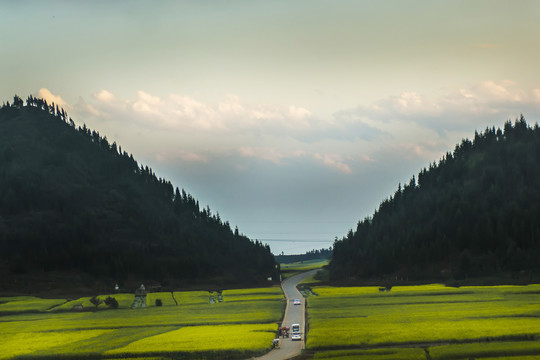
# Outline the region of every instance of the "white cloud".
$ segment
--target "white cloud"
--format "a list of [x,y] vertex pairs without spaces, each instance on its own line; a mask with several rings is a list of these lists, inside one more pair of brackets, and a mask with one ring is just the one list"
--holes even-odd
[[488,80],[467,87],[447,89],[437,96],[429,96],[412,92],[405,92],[398,96],[393,96],[380,100],[373,104],[342,112],[351,118],[366,118],[386,122],[397,121],[414,122],[439,131],[446,131],[464,127],[469,128],[471,124],[483,124],[490,118],[492,124],[517,116],[521,113],[533,115],[538,115],[538,104],[540,100],[540,90],[536,88],[532,89],[521,89],[517,83],[508,80],[499,82]]
[[112,93],[106,90],[102,90],[92,96],[96,99],[103,102],[111,102],[115,100],[117,98]]
[[249,146],[245,147],[240,147],[239,153],[242,157],[249,158],[256,158],[272,162],[276,164],[280,164],[282,160],[285,156],[274,148],[270,147],[252,147]]
[[258,105],[252,106],[243,103],[240,98],[234,95],[229,95],[222,101],[216,104],[208,104],[183,94],[170,94],[163,97],[159,97],[143,91],[137,91],[135,100],[121,99],[107,90],[102,90],[92,96],[93,103],[81,102],[80,107],[88,113],[106,118],[116,116],[130,118],[130,121],[148,125],[153,127],[157,126],[175,131],[182,130],[186,131],[233,132],[283,133],[300,132],[308,130],[312,127],[313,121],[311,112],[305,108],[293,105],[285,106]]
[[209,161],[208,157],[197,153],[181,150],[177,150],[170,152],[161,152],[155,155],[157,161],[163,163],[170,162],[174,162],[174,160],[179,159],[183,162],[192,163],[208,163]]
[[350,166],[345,163],[340,155],[334,154],[320,154],[316,153],[318,154],[314,154],[314,158],[318,161],[329,167],[339,171],[340,172],[346,174],[351,174],[352,172]]
[[363,160],[368,163],[374,163],[378,161],[376,160],[369,155],[365,154],[364,154],[362,155],[361,156],[362,160]]
[[[537,115],[540,101],[540,88],[522,89],[515,82],[505,81],[486,81],[470,86],[441,90],[437,95],[428,95],[415,91],[410,91],[349,110],[336,112],[331,119],[321,119],[304,107],[295,105],[280,106],[264,104],[248,104],[235,95],[228,95],[216,103],[207,103],[186,94],[169,94],[158,96],[141,90],[131,99],[119,97],[104,88],[86,100],[80,99],[72,108],[79,116],[74,120],[86,123],[128,149],[133,148],[143,149],[147,158],[155,158],[161,163],[210,164],[226,157],[232,168],[245,168],[247,158],[289,166],[298,162],[315,161],[331,171],[347,174],[360,173],[364,166],[381,166],[398,161],[418,163],[437,159],[464,137],[471,136],[474,130],[502,123],[513,115]],[[65,103],[62,98],[42,89],[41,93],[60,103]]]
[[246,113],[246,109],[244,107],[241,103],[240,97],[230,94],[229,94],[226,99],[218,104],[218,111],[226,117],[231,116],[242,116]]
[[132,106],[134,111],[145,114],[156,115],[161,115],[161,110],[164,103],[159,97],[153,96],[145,92],[141,91],[137,91],[137,100],[133,102]]
[[533,100],[536,103],[540,103],[540,89],[538,88],[536,88],[532,90]]
[[275,164],[282,165],[286,159],[303,158],[312,158],[327,167],[345,174],[351,174],[352,171],[349,165],[343,160],[344,156],[337,154],[331,154],[311,153],[303,150],[289,151],[290,152],[283,151],[279,151],[271,147],[240,147],[239,152],[240,156],[247,158],[256,158],[271,162]]
[[428,161],[435,160],[440,157],[441,151],[439,142],[435,141],[423,140],[416,142],[409,142],[399,143],[394,145],[389,148],[394,154],[399,154],[399,156],[405,158],[409,160],[420,159],[424,159]]
[[56,95],[52,93],[49,89],[45,88],[40,88],[35,95],[35,97],[44,99],[45,100],[50,104],[54,102],[58,106],[70,111],[71,107],[60,95]]
[[223,130],[224,128],[220,114],[210,106],[196,100],[188,96],[175,94],[170,94],[165,102],[160,107],[160,111],[164,118],[167,119],[167,124],[174,128],[184,127],[207,131],[218,130]]

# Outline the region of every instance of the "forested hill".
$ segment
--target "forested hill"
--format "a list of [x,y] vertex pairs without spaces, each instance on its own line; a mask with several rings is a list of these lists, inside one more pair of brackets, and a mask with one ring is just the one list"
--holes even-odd
[[323,260],[330,259],[332,254],[332,249],[330,248],[327,249],[323,248],[319,250],[314,250],[308,251],[303,254],[287,255],[281,254],[283,255],[275,255],[276,261],[280,263],[291,263],[304,261],[315,260]]
[[174,189],[170,182],[156,177],[150,168],[141,166],[115,143],[110,144],[104,136],[83,126],[78,128],[64,110],[29,96],[25,103],[17,95],[12,104],[6,103],[0,110],[0,280],[0,287],[10,289],[30,285],[25,279],[38,279],[45,282],[58,277],[84,279],[89,283],[96,280],[122,284],[131,281],[139,286],[141,281],[165,285],[208,283],[220,284],[264,281],[275,272],[276,262],[268,246],[247,238],[221,220],[218,214],[212,215],[209,208],[200,209],[198,201],[183,190]]
[[540,131],[537,123],[532,129],[522,117],[513,123],[507,122],[504,126],[504,130],[492,128],[475,134],[473,141],[463,140],[452,153],[448,153],[436,164],[431,165],[412,178],[408,184],[399,187],[393,196],[383,201],[374,215],[359,222],[355,231],[351,230],[345,238],[335,242],[332,260],[330,266],[332,278],[391,278],[428,279],[460,279],[485,276],[508,276],[512,273],[525,277],[540,274],[540,172]]

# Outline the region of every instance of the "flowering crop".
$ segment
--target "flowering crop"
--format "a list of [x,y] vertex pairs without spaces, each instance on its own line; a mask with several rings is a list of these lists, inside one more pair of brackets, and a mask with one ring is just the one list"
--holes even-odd
[[[115,354],[124,358],[131,356],[158,357],[162,354],[198,352],[205,351],[234,353],[238,356],[250,357],[269,347],[277,329],[276,323],[282,319],[283,297],[280,288],[225,290],[225,302],[210,304],[208,300],[209,292],[203,291],[173,293],[179,304],[174,304],[171,293],[148,293],[147,308],[131,309],[134,294],[112,294],[120,303],[119,309],[107,309],[102,303],[97,309],[89,301],[88,297],[67,302],[60,300],[53,301],[36,298],[2,298],[4,308],[8,305],[15,310],[3,315],[0,324],[0,354],[0,359],[8,359],[23,356],[54,358],[57,354],[65,357],[99,357],[106,353]],[[74,304],[80,304],[93,311],[71,311]],[[163,299],[163,307],[155,307],[155,298]],[[64,302],[51,311],[47,309]],[[110,295],[101,295],[102,300]]]
[[[459,343],[481,343],[525,339],[523,340],[537,339],[540,335],[540,311],[538,304],[540,297],[540,285],[518,286],[484,286],[452,288],[437,285],[393,287],[390,292],[380,292],[378,287],[356,287],[350,288],[314,287],[313,291],[319,296],[310,296],[307,302],[310,328],[307,343],[308,348],[317,350],[354,347],[359,348],[422,344]],[[465,347],[463,358],[467,358]],[[534,354],[540,355],[540,349]]]

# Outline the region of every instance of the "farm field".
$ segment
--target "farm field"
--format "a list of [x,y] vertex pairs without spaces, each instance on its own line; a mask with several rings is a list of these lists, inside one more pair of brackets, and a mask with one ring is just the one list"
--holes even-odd
[[[283,294],[279,287],[268,288],[224,290],[222,302],[209,303],[211,293],[202,291],[149,293],[147,297],[147,308],[132,309],[134,294],[113,294],[119,304],[119,309],[109,309],[103,303],[96,307],[86,298],[69,301],[65,299],[41,299],[34,297],[0,297],[0,359],[55,359],[59,357],[72,359],[147,358],[163,359],[172,358],[178,359],[221,358],[225,355],[229,358],[246,358],[263,353],[270,349],[272,340],[284,310]],[[73,306],[83,305],[83,311],[73,311]],[[155,299],[161,299],[163,306],[155,306]],[[103,301],[108,295],[100,295]]]
[[316,260],[308,260],[300,262],[288,263],[281,263],[280,266],[283,278],[286,278],[294,275],[298,273],[304,272],[315,269],[321,268],[329,263],[329,260],[326,259],[322,260],[318,259]]
[[315,359],[479,359],[503,358],[515,360],[526,359],[540,359],[540,285],[516,286],[476,286],[455,288],[435,285],[393,287],[389,292],[377,287],[332,287],[316,286],[311,290],[316,294],[307,298],[309,327],[306,346]]

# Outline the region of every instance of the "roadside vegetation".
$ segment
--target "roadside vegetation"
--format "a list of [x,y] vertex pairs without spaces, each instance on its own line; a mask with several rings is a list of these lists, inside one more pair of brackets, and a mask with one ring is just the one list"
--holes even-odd
[[[281,289],[277,287],[265,288],[226,290],[221,293],[221,303],[216,292],[188,291],[169,293],[148,293],[146,308],[130,309],[135,295],[129,294],[107,294],[96,297],[104,300],[109,296],[118,298],[119,308],[108,308],[103,302],[96,306],[90,302],[90,297],[69,301],[65,299],[41,299],[33,297],[0,297],[0,334],[0,359],[26,358],[30,359],[51,359],[60,357],[72,359],[144,358],[167,359],[234,358],[246,358],[260,354],[269,350],[285,306]],[[156,306],[156,299],[161,300],[162,306]],[[217,299],[213,303],[210,298]]]
[[501,357],[517,360],[521,356],[540,356],[540,309],[538,305],[540,298],[540,285],[516,286],[477,286],[454,288],[441,285],[426,285],[422,286],[402,286],[390,288],[368,287],[337,288],[324,286],[312,287],[313,294],[307,298],[309,329],[306,346],[316,359],[459,359]]

